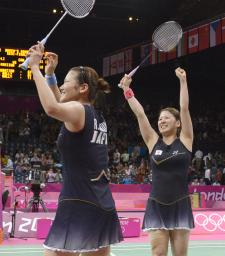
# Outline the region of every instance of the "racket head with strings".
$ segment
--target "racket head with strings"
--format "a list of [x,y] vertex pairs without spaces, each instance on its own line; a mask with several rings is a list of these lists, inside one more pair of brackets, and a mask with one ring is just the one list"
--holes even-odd
[[80,19],[85,17],[89,15],[89,14],[93,8],[95,4],[95,0],[61,0],[61,3],[65,11],[71,16],[75,18],[80,18]]
[[169,22],[165,22],[155,29],[155,30],[152,36],[153,45],[160,51],[164,52],[168,52],[175,48],[178,44],[182,37],[183,33],[182,27],[177,22],[173,21],[167,21]]
[[[80,18],[78,19],[84,18],[89,15],[95,4],[95,0],[61,0],[61,3],[65,11],[65,13],[56,24],[44,39],[41,40],[41,43],[44,45],[51,34],[55,29],[61,21],[65,16],[67,14],[75,18]],[[19,66],[24,70],[27,70],[29,63],[29,58],[25,58],[27,59]]]
[[[152,37],[153,46],[162,52],[168,52],[174,49],[179,43],[182,37],[183,33],[182,27],[177,22],[173,21],[168,21],[163,23],[155,29],[153,34]],[[136,72],[145,62],[152,54],[152,52],[146,56],[139,65],[128,74],[131,78]],[[118,84],[119,87],[122,88],[122,84]]]

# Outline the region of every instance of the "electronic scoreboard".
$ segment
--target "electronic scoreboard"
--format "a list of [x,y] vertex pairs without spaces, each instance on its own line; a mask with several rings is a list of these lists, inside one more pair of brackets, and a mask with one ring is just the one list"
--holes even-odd
[[[0,79],[5,80],[9,80],[16,81],[21,80],[25,81],[29,81],[33,80],[31,71],[29,68],[26,72],[20,68],[20,63],[21,65],[24,61],[26,57],[28,50],[24,49],[12,48],[5,48],[1,47],[0,50]],[[40,69],[43,70],[44,68],[44,61],[42,60],[40,64]]]

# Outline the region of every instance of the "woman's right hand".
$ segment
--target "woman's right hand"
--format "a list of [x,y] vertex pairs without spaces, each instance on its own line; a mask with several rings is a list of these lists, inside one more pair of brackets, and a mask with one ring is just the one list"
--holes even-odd
[[58,63],[58,55],[52,52],[48,52],[45,54],[45,58],[47,61],[47,63],[45,67],[45,74],[48,75],[52,75],[54,73]]
[[124,91],[128,90],[132,81],[132,79],[133,78],[129,77],[126,73],[122,79],[121,78],[120,84],[122,88]]

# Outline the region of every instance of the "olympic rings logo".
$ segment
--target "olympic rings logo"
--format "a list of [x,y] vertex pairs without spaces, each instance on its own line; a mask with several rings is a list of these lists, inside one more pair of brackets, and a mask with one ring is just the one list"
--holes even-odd
[[200,214],[196,214],[194,218],[195,219],[195,223],[201,227],[203,227],[206,231],[213,232],[217,230],[218,229],[224,232],[225,232],[225,215],[222,216],[222,215],[215,213],[209,214],[208,216],[202,213],[198,213]]

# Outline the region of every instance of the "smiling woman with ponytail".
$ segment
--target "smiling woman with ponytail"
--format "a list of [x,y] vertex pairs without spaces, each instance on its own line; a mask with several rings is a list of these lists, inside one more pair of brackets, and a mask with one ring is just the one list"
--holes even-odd
[[66,256],[72,254],[76,256],[80,255],[85,256],[108,256],[110,253],[110,245],[122,241],[122,233],[113,198],[109,188],[108,165],[108,145],[107,125],[101,112],[95,109],[100,107],[99,100],[101,95],[110,91],[109,85],[104,79],[99,77],[97,73],[93,68],[80,66],[71,68],[67,74],[62,85],[58,88],[56,77],[54,73],[58,62],[58,56],[54,53],[49,53],[46,55],[47,63],[45,70],[46,75],[44,78],[39,69],[39,64],[44,52],[44,47],[40,43],[30,48],[28,55],[30,58],[30,65],[41,103],[47,115],[58,120],[64,122],[58,137],[57,143],[63,165],[63,184],[55,219],[46,240],[44,244],[45,249],[45,256]]

